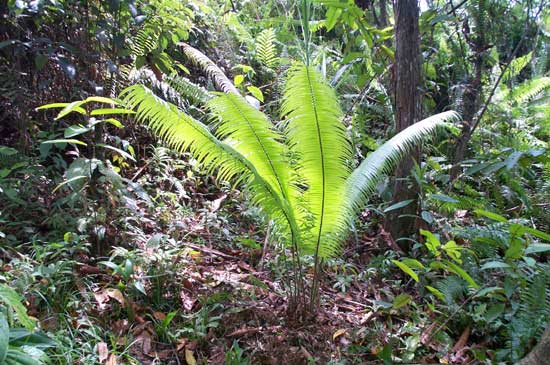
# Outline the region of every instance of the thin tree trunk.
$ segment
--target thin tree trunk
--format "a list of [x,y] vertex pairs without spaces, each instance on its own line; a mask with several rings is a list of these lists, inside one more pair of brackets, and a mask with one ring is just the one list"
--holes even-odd
[[387,27],[389,23],[388,24],[387,4],[386,0],[379,0],[379,16],[380,26],[383,28]]
[[464,158],[467,150],[467,146],[472,134],[472,130],[474,123],[474,119],[480,106],[480,99],[482,91],[482,77],[485,67],[483,59],[483,55],[486,49],[485,38],[482,32],[471,35],[469,31],[468,20],[466,20],[463,27],[465,39],[472,39],[472,45],[475,51],[474,62],[474,73],[468,77],[468,81],[463,92],[463,105],[461,134],[457,139],[454,148],[451,159],[453,166],[451,170],[451,181],[455,180],[460,172],[460,168],[459,164]]
[[[396,132],[399,132],[419,121],[421,112],[420,106],[421,65],[419,21],[419,10],[417,0],[396,0],[394,4],[396,49],[395,56],[395,93],[396,115]],[[416,233],[418,226],[417,220],[414,216],[417,212],[416,200],[418,187],[411,188],[407,178],[410,174],[415,161],[419,161],[420,149],[419,147],[409,157],[404,159],[397,168],[394,190],[394,201],[396,202],[413,199],[413,203],[391,213],[386,222],[386,229],[395,239]],[[404,251],[408,250],[410,244],[405,241],[399,245]]]

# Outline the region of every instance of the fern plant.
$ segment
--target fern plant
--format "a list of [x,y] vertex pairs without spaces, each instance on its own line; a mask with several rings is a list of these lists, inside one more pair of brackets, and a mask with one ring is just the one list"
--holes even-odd
[[160,98],[143,85],[134,85],[125,90],[122,96],[128,107],[134,110],[139,121],[146,122],[156,134],[175,150],[190,151],[199,162],[211,171],[216,170],[220,179],[244,182],[251,193],[252,200],[274,224],[274,232],[280,241],[287,243],[291,250],[295,267],[290,297],[291,303],[301,308],[307,308],[301,256],[312,255],[315,274],[311,285],[309,309],[313,310],[317,302],[318,271],[322,260],[337,255],[356,212],[364,206],[379,179],[393,168],[397,161],[422,139],[432,134],[437,127],[457,118],[456,112],[445,112],[426,119],[398,134],[372,153],[354,169],[354,157],[345,127],[341,122],[342,114],[336,95],[315,67],[299,64],[292,67],[288,75],[281,105],[282,119],[281,123],[273,123],[265,114],[251,106],[244,98],[235,93],[222,94],[209,99],[206,104],[211,113],[213,129],[193,118],[174,105]]
[[237,89],[224,73],[213,61],[200,51],[193,47],[185,43],[182,42],[178,44],[186,56],[188,58],[196,65],[203,69],[209,77],[211,77],[214,83],[219,90],[229,93],[239,94]]
[[276,39],[274,30],[271,28],[267,28],[260,32],[256,39],[256,56],[261,63],[265,66],[269,68],[273,68],[277,65],[278,61],[277,52],[275,44]]

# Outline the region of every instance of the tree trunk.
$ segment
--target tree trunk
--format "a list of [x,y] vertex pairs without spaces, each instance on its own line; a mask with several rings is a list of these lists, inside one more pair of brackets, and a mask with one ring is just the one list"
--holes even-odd
[[482,78],[483,74],[486,70],[486,65],[483,57],[488,48],[485,36],[485,17],[483,16],[485,9],[480,5],[469,14],[474,21],[476,30],[473,34],[470,29],[469,18],[465,19],[463,24],[462,31],[465,38],[474,54],[473,61],[473,74],[468,75],[467,80],[462,97],[463,103],[461,134],[457,139],[451,155],[451,161],[453,166],[450,172],[452,182],[459,176],[460,168],[459,163],[466,157],[467,147],[473,133],[472,127],[475,122],[476,115],[480,107],[480,102],[482,91]]
[[[417,0],[396,0],[394,4],[396,49],[395,54],[395,93],[396,115],[396,132],[399,132],[419,121],[421,112],[420,108],[421,62],[419,24],[419,10]],[[416,198],[418,191],[418,187],[411,188],[407,178],[415,161],[419,161],[420,149],[419,147],[400,163],[396,171],[396,179],[394,189],[394,202],[414,199],[413,203],[391,213],[386,222],[386,229],[395,239],[416,233],[418,226],[417,220],[414,216],[417,212]],[[404,242],[399,245],[404,251],[408,250],[410,243]]]
[[481,92],[482,92],[482,84],[483,62],[482,55],[478,54],[474,63],[475,71],[474,76],[469,78],[469,81],[463,94],[463,107],[461,133],[457,139],[451,159],[453,166],[451,170],[451,181],[455,180],[458,176],[460,172],[460,168],[459,164],[465,157],[468,143],[472,137],[474,119],[479,109]]
[[387,27],[389,23],[388,22],[387,7],[386,0],[379,0],[379,14],[380,26],[383,28]]
[[544,333],[536,346],[532,349],[530,353],[519,362],[518,365],[544,365],[550,363],[550,326]]

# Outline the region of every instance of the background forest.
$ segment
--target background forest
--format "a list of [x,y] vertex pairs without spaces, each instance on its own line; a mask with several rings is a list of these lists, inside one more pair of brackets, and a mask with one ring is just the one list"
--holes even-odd
[[72,364],[548,364],[550,356],[550,158],[550,3],[545,0],[114,0],[9,0],[0,2],[0,365]]

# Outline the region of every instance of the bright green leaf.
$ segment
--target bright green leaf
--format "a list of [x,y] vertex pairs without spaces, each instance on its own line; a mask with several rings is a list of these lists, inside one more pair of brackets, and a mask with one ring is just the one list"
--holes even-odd
[[417,282],[419,281],[419,278],[417,274],[406,264],[397,260],[392,260],[393,263],[397,266],[404,272]]
[[72,125],[68,127],[67,127],[64,132],[64,136],[65,138],[69,138],[77,136],[85,133],[92,130],[93,129],[80,125]]
[[384,210],[383,212],[385,213],[402,208],[408,205],[414,201],[414,199],[410,199],[402,201],[393,204],[385,209]]
[[22,302],[22,299],[17,292],[8,286],[4,284],[0,284],[0,300],[14,310],[20,323],[29,330],[32,330],[34,327],[34,323],[28,315],[26,309],[21,302]]
[[66,143],[84,145],[82,146],[86,146],[88,145],[84,142],[79,140],[73,139],[58,139],[54,140],[51,140],[43,142],[41,143],[44,144],[61,144]]
[[0,312],[0,364],[4,364],[4,361],[6,357],[8,351],[9,339],[9,328],[8,323],[3,313]]
[[117,108],[99,108],[101,109],[96,109],[92,111],[91,111],[90,115],[93,116],[111,115],[130,114],[135,114],[135,112],[130,110]]
[[500,222],[508,222],[508,220],[504,217],[500,215],[499,214],[484,210],[478,209],[477,209],[473,212],[480,216],[483,216],[490,219]]
[[248,86],[247,89],[255,98],[262,102],[264,102],[264,97],[262,91],[258,88],[254,86]]
[[235,86],[238,86],[242,84],[244,80],[244,75],[239,74],[234,76],[234,82]]
[[410,295],[406,294],[399,294],[394,300],[392,304],[393,309],[397,309],[401,308],[411,302],[412,298]]

